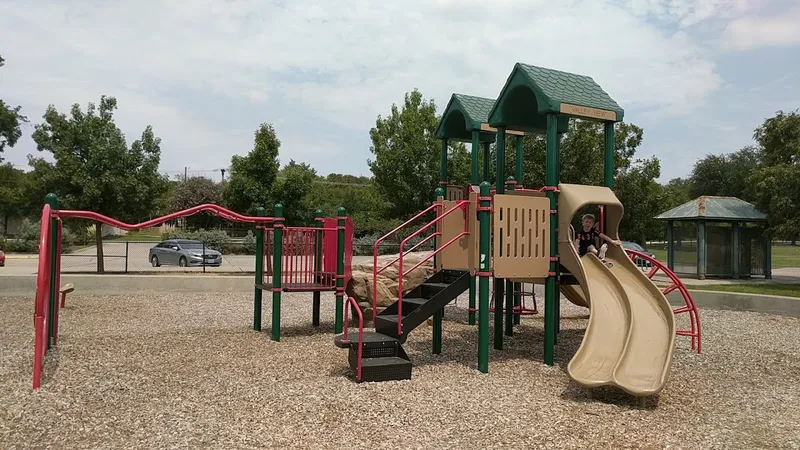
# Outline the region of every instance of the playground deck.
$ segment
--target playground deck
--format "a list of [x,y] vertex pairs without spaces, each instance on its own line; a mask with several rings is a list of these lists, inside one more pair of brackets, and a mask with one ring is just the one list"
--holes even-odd
[[443,354],[430,355],[431,328],[423,325],[410,336],[406,348],[415,360],[414,381],[355,385],[346,375],[351,371],[341,353],[332,348],[334,295],[322,292],[322,328],[310,327],[311,303],[308,294],[283,293],[283,341],[270,342],[268,324],[260,335],[251,330],[252,294],[175,294],[86,297],[75,291],[64,310],[58,346],[48,354],[41,390],[30,390],[33,303],[30,298],[0,298],[0,327],[4,351],[0,366],[0,448],[85,447],[128,448],[201,447],[228,448],[364,448],[401,447],[450,448],[535,447],[578,448],[787,448],[800,440],[796,426],[800,411],[795,381],[800,374],[800,319],[749,313],[703,310],[705,335],[703,355],[691,353],[688,339],[678,339],[669,388],[660,393],[658,407],[638,410],[633,399],[615,389],[598,389],[596,401],[589,401],[567,376],[565,366],[581,342],[588,312],[562,300],[562,327],[553,368],[542,363],[542,316],[526,317],[502,352],[490,352],[491,372],[484,375],[476,371],[476,328],[466,325],[466,296],[446,312]]

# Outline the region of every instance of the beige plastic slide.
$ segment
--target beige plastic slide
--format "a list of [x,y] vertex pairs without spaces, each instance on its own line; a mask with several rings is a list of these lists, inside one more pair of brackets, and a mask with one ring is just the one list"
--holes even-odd
[[[673,312],[666,298],[628,256],[621,247],[610,245],[606,257],[613,267],[608,267],[591,253],[580,258],[569,233],[561,233],[559,237],[559,252],[562,264],[578,279],[580,291],[564,285],[562,291],[572,303],[589,305],[590,315],[584,339],[567,367],[570,377],[581,386],[589,388],[605,385],[616,386],[633,395],[641,397],[654,395],[662,390],[667,380],[673,356],[676,326]],[[606,235],[618,240],[618,229],[623,213],[622,205],[610,189],[603,187],[559,184],[559,229],[569,230],[572,216],[586,205],[606,205]]]

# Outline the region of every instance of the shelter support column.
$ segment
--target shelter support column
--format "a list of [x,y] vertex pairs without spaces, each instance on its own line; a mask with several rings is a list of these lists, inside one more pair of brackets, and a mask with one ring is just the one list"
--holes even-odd
[[[433,314],[432,347],[432,354],[440,354],[442,345],[442,324],[444,316],[444,307]],[[436,210],[437,217],[440,217],[443,213],[443,202],[445,193],[445,189],[441,186],[436,188],[434,193],[435,203],[439,205]],[[440,222],[436,224],[436,230],[439,234],[435,239],[435,246],[437,250],[444,243],[442,239],[441,240],[442,223]],[[438,268],[441,264],[441,257],[435,254],[434,258],[439,258],[434,260],[434,268]]]
[[[472,134],[471,163],[471,183],[474,187],[480,185],[479,172],[479,156],[481,144],[479,131],[473,129]],[[476,324],[476,276],[470,275],[468,291],[468,303],[469,307],[468,318],[468,322],[471,326]]]
[[764,256],[764,263],[763,261],[764,273],[765,279],[772,279],[772,262],[771,264],[772,242],[771,237],[766,230],[762,235],[762,247],[763,245],[762,253]]
[[731,262],[732,276],[736,279],[740,278],[740,273],[741,267],[740,263],[741,255],[740,249],[741,235],[740,222],[732,222],[732,243]]
[[[263,224],[258,224],[255,233],[256,242],[255,267],[255,284],[260,284],[264,283],[263,274],[263,270],[265,254],[264,249],[264,240],[265,232]],[[261,288],[256,286],[254,289],[254,302],[253,325],[253,330],[260,332],[262,325],[262,306],[263,292]],[[266,216],[266,210],[262,207],[256,208],[256,215],[260,217]]]
[[[490,166],[491,162],[490,153],[490,142],[483,142],[483,181],[490,181]],[[498,133],[498,147],[499,145],[499,131]],[[497,183],[502,184],[502,181]]]
[[[523,186],[523,173],[524,163],[523,159],[524,155],[524,136],[516,136],[515,141],[515,179],[518,186]],[[523,284],[518,282],[513,284],[514,300],[514,305],[521,313],[522,307],[522,292]],[[519,314],[514,316],[514,324],[517,325],[521,323],[521,315]]]
[[[555,276],[548,276],[545,283],[544,346],[544,362],[548,365],[554,365],[554,356],[556,333],[556,311],[558,291]],[[558,158],[557,131],[557,115],[548,113],[546,125],[546,186],[553,187],[558,186],[557,163]],[[558,219],[557,214],[551,216],[550,227],[550,271],[553,275],[559,268],[556,260],[558,245],[557,227]],[[557,210],[556,192],[551,189],[547,191],[551,210]]]
[[706,269],[706,262],[707,258],[706,253],[706,226],[705,221],[698,221],[697,224],[697,277],[701,280],[705,279]]
[[[494,281],[495,315],[495,325],[494,348],[501,351],[503,347],[503,335],[504,331],[503,326],[504,298],[504,280],[495,276]],[[504,187],[505,175],[504,171],[505,153],[505,144],[506,132],[505,128],[500,127],[497,129],[496,152],[496,194],[500,195],[504,194]],[[486,167],[484,175],[488,175]],[[485,154],[489,154],[486,148]]]
[[479,266],[478,270],[479,280],[479,297],[480,305],[478,309],[479,321],[478,354],[478,370],[483,373],[488,373],[489,335],[489,281],[491,264],[490,245],[490,232],[491,224],[489,211],[491,207],[490,198],[490,192],[491,188],[489,182],[485,181],[480,184],[479,203]]
[[448,183],[448,139],[441,139],[441,147],[440,180],[439,184],[445,186],[445,188]]
[[674,261],[675,263],[674,254],[674,221],[667,221],[667,229],[666,236],[667,244],[666,242],[667,258],[667,265],[670,270],[674,272]]
[[[506,313],[505,318],[506,322],[505,327],[505,335],[509,336],[513,336],[513,328],[515,321],[515,317],[519,319],[520,315],[514,316],[514,308],[516,305],[515,287],[520,283],[515,283],[511,281],[506,281],[505,287],[506,291]],[[509,192],[515,190],[515,186],[516,182],[513,177],[509,177],[506,183],[506,188]]]

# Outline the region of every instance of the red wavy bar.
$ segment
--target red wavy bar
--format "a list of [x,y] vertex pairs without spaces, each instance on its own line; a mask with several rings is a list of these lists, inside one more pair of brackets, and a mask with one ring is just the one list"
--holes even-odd
[[95,212],[78,210],[58,210],[52,211],[52,215],[63,218],[67,217],[91,220],[103,223],[127,231],[133,231],[158,225],[170,220],[191,216],[201,212],[211,212],[223,218],[234,222],[263,224],[277,222],[283,220],[281,218],[249,216],[242,215],[215,204],[204,204],[136,224],[129,224]]
[[43,208],[41,221],[38,265],[37,288],[35,300],[35,310],[34,323],[35,327],[34,344],[33,381],[33,389],[38,389],[40,385],[43,360],[47,346],[47,326],[46,319],[48,312],[49,295],[50,253],[49,245],[51,208],[46,204]]
[[357,353],[357,364],[356,377],[358,381],[361,381],[362,375],[363,343],[363,331],[364,329],[363,314],[360,307],[357,302],[353,297],[346,297],[344,308],[344,315],[343,319],[344,323],[343,336],[342,342],[349,342],[348,325],[349,322],[348,317],[348,312],[351,308],[347,306],[352,306],[352,308],[357,314],[359,318],[358,348]]

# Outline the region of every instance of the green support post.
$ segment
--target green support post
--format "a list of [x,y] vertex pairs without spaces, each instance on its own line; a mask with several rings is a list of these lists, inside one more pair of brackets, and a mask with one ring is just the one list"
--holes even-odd
[[[560,306],[561,302],[560,285],[560,278],[561,274],[560,267],[560,261],[556,261],[555,266],[556,279],[555,296],[555,333],[554,344],[557,344],[560,331],[560,316],[561,310]],[[555,165],[555,172],[556,184],[560,183],[560,147],[562,135],[557,133],[555,146],[556,150]],[[557,213],[551,216],[551,220],[555,222],[556,226],[556,235],[559,231],[558,226],[559,219]],[[555,195],[555,210],[558,211],[558,195]],[[558,252],[556,247],[555,255],[558,257]]]
[[[483,142],[483,180],[490,181],[490,166],[491,162],[490,153],[490,142]],[[498,137],[499,139],[499,132]]]
[[[321,230],[315,232],[315,240],[314,247],[315,251],[314,262],[314,272],[313,281],[315,284],[319,283],[319,275],[322,271],[323,245],[323,232]],[[320,325],[321,295],[320,291],[314,291],[313,294],[312,317],[312,326],[317,327]],[[314,212],[315,228],[323,228],[324,225],[322,221],[323,211],[318,209]]]
[[[479,156],[481,144],[479,138],[481,134],[477,131],[472,131],[471,167],[471,185],[476,186],[480,185],[479,172]],[[477,277],[471,274],[470,276],[468,291],[468,306],[469,304],[468,321],[469,325],[476,325],[476,283]]]
[[448,139],[442,139],[441,146],[441,151],[440,174],[440,184],[446,187],[448,180],[448,146],[449,146]]
[[764,256],[764,275],[765,279],[772,279],[772,243],[771,234],[770,236],[766,230],[762,235],[762,243],[763,247],[762,252]]
[[336,293],[335,333],[343,333],[343,317],[345,296],[344,273],[344,247],[346,219],[346,209],[343,207],[339,207],[337,213],[337,270]]
[[604,122],[604,186],[614,190],[614,178],[615,136],[614,122]]
[[[435,354],[440,354],[442,345],[442,324],[444,316],[444,308],[443,308],[433,314],[432,353]],[[436,202],[438,202],[440,197],[444,197],[444,191],[441,187],[435,188],[434,197]],[[434,267],[438,269],[441,265],[441,260],[439,255],[434,255]],[[441,236],[435,238],[437,250],[443,243],[441,237]],[[441,223],[437,223],[437,231],[441,232]],[[437,211],[437,217],[440,212],[441,211]]]
[[[545,283],[544,346],[544,363],[550,366],[554,365],[554,357],[556,334],[556,310],[558,293],[555,276],[548,276]],[[557,116],[553,114],[547,114],[546,131],[546,185],[553,187],[558,185],[557,164],[558,157],[557,134]],[[557,257],[558,239],[557,224],[558,220],[556,215],[551,215],[550,228],[550,254],[551,258]],[[557,209],[556,193],[549,189],[546,194],[550,201],[551,210]],[[556,273],[558,269],[557,262],[551,259],[550,266],[550,273]]]
[[[48,318],[47,317],[48,326],[46,347],[50,349],[55,330],[54,328],[55,322],[55,310],[57,298],[57,293],[58,287],[56,286],[57,270],[57,258],[60,257],[57,244],[58,234],[58,226],[57,219],[51,217],[50,222],[50,268],[49,266],[50,276]],[[57,210],[59,207],[59,201],[57,195],[50,193],[45,196],[45,201],[51,208],[51,210]]]
[[485,181],[480,184],[480,202],[479,221],[480,225],[479,246],[479,299],[480,305],[478,309],[479,321],[478,354],[478,370],[483,373],[488,373],[489,337],[489,282],[491,257],[490,252],[490,213],[489,215],[491,188],[489,182]]
[[704,221],[697,221],[697,240],[696,238],[697,245],[697,275],[698,279],[703,280],[705,279],[706,269],[706,227]]
[[[255,260],[255,286],[264,282],[263,278],[264,254],[264,237],[265,233],[263,228],[263,224],[258,224],[255,233],[256,241]],[[254,293],[253,330],[260,332],[262,328],[262,306],[263,292],[260,287],[254,286]],[[256,208],[256,216],[261,217],[266,216],[266,210],[262,207]]]
[[274,208],[274,217],[276,220],[273,226],[274,230],[273,237],[273,262],[272,315],[271,336],[272,340],[278,342],[280,338],[281,304],[282,281],[283,243],[283,226],[284,208],[281,203],[277,203]]
[[740,222],[732,222],[732,244],[731,263],[732,275],[734,279],[740,278],[740,241],[741,237]]
[[[519,315],[515,316],[514,313],[514,307],[516,304],[517,297],[514,292],[515,283],[511,281],[507,280],[505,284],[506,294],[506,298],[505,302],[506,306],[505,329],[505,335],[509,336],[513,336],[513,327]],[[512,192],[515,188],[515,182],[514,177],[508,177],[505,188]]]
[[667,221],[667,265],[670,270],[674,271],[674,261],[675,263],[674,254],[674,225],[673,221]]
[[[494,348],[498,350],[503,350],[503,337],[504,333],[503,324],[504,302],[504,279],[498,278],[495,273],[494,282],[495,314],[495,331]],[[496,194],[500,195],[504,194],[504,186],[505,176],[504,172],[505,152],[505,145],[506,129],[501,127],[497,129],[496,146]],[[503,246],[502,237],[499,244]]]
[[[523,186],[524,152],[524,136],[516,136],[515,141],[515,174],[516,186]],[[514,297],[514,305],[521,310],[522,304],[522,293],[523,283],[513,283]],[[521,322],[521,315],[514,315],[514,324],[518,326]]]

